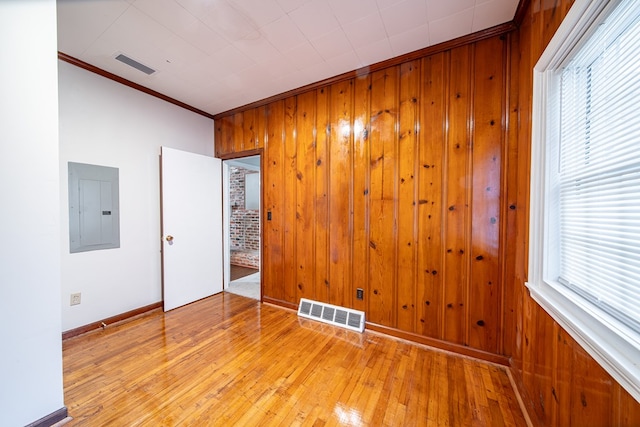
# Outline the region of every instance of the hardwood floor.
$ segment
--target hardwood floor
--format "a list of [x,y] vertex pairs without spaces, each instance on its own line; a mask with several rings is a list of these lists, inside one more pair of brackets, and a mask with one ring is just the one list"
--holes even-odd
[[156,311],[143,317],[63,341],[65,403],[73,419],[68,426],[142,425],[165,426],[187,425],[220,426],[243,425],[344,425],[525,426],[526,422],[510,384],[505,368],[398,340],[368,331],[362,334],[299,318],[296,313],[232,294],[222,293],[167,313]]
[[259,270],[257,269],[250,268],[231,264],[230,267],[230,281],[231,281],[253,274],[259,272]]

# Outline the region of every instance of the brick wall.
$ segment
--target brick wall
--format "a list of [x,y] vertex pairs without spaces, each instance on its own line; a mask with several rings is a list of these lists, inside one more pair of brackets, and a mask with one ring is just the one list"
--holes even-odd
[[241,265],[249,267],[259,268],[260,231],[259,214],[259,210],[245,210],[245,175],[254,172],[240,167],[230,167],[230,202],[231,206],[230,229],[230,245],[232,249],[231,260],[231,264]]

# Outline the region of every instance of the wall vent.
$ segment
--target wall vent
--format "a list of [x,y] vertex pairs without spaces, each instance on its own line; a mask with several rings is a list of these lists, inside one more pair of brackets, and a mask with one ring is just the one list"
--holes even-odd
[[365,325],[365,313],[361,311],[355,310],[314,301],[302,298],[299,305],[298,316],[315,320],[353,330],[363,332]]
[[148,75],[151,75],[157,71],[139,62],[123,54],[120,54],[115,57],[115,59],[136,69]]

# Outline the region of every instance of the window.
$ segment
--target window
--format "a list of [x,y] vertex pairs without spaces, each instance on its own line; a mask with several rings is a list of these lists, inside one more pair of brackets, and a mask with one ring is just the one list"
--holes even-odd
[[529,288],[534,299],[562,325],[616,380],[640,401],[640,4],[637,0],[599,1],[577,0],[534,69],[534,118],[532,162]]

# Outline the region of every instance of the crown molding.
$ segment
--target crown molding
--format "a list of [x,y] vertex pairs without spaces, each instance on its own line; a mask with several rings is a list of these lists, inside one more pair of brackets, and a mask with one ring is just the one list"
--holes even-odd
[[201,110],[148,88],[97,67],[69,55],[62,52],[58,52],[58,59],[109,79],[129,87],[147,94],[165,101],[190,111],[208,118],[213,119],[214,116],[206,112]]

